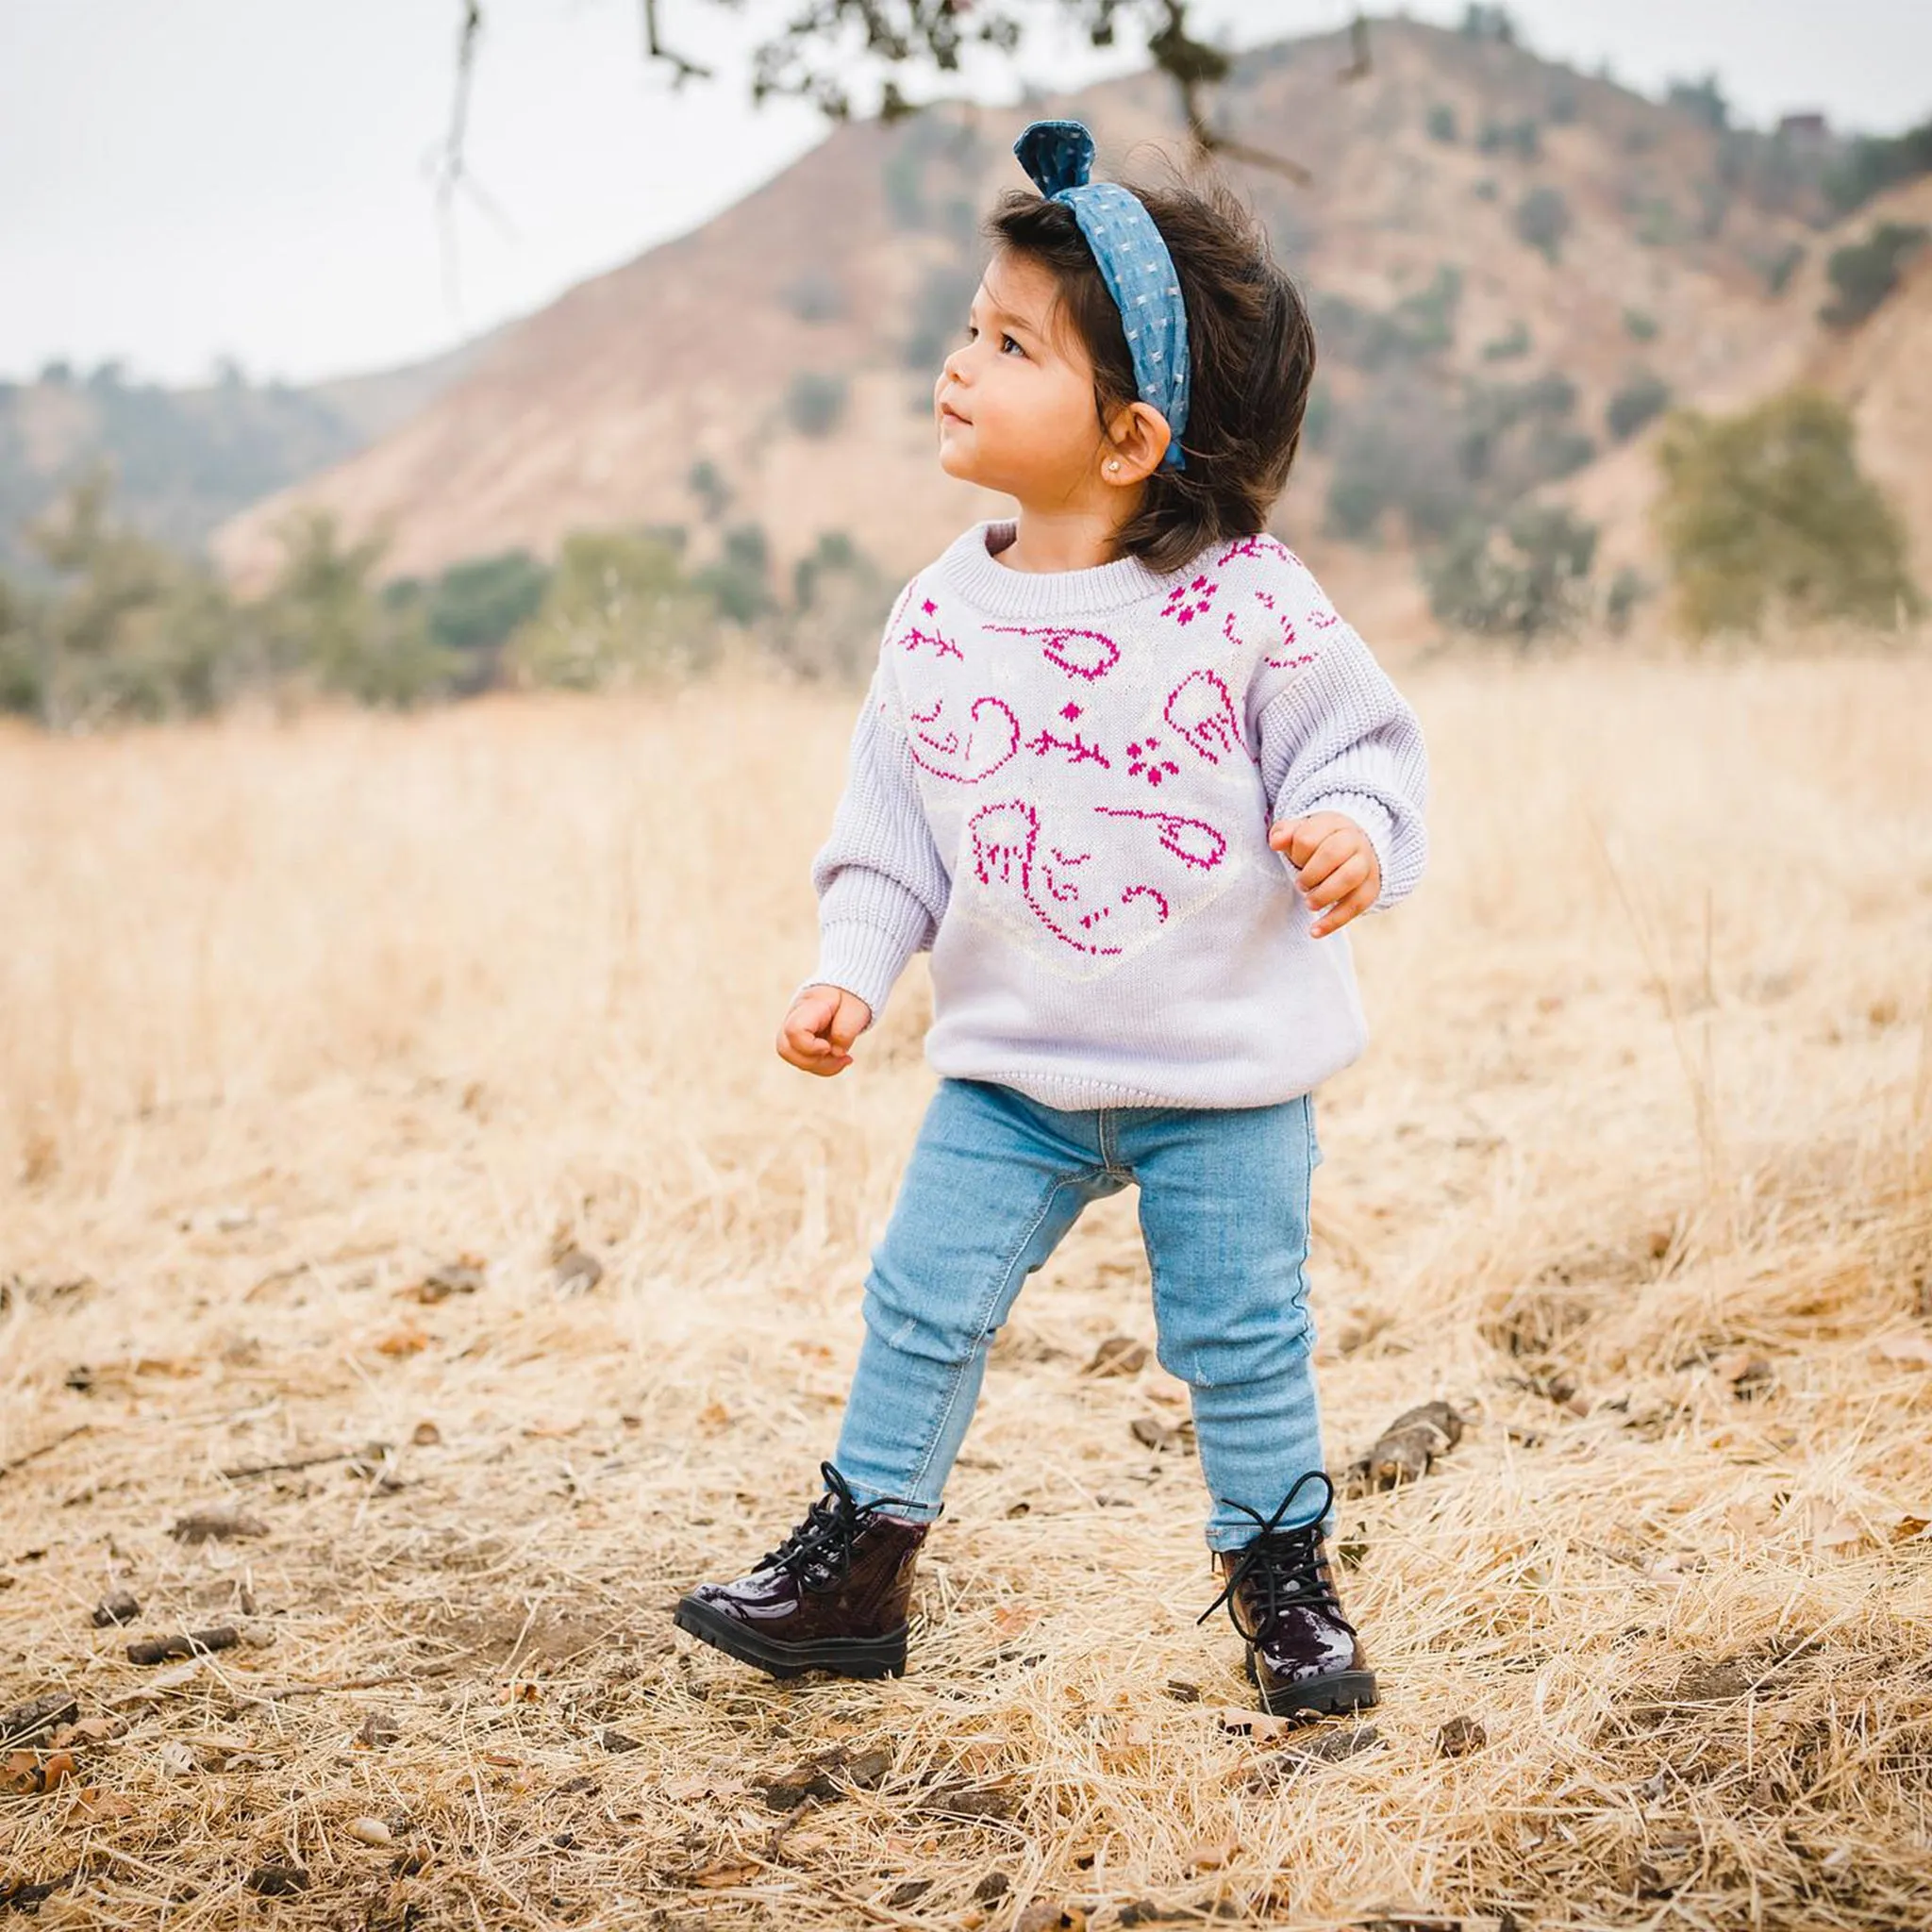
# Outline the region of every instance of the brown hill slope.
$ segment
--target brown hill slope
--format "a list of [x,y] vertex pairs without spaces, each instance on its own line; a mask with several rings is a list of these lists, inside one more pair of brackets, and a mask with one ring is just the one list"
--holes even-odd
[[[1918,582],[1932,590],[1932,248],[1907,263],[1899,287],[1866,322],[1848,331],[1826,326],[1819,315],[1833,294],[1827,265],[1834,251],[1887,222],[1932,227],[1932,177],[1892,191],[1813,239],[1804,260],[1769,311],[1777,325],[1765,331],[1752,350],[1681,398],[1707,410],[1738,409],[1795,382],[1815,386],[1843,400],[1853,414],[1861,463],[1888,493],[1906,524]],[[1601,528],[1600,558],[1609,568],[1628,563],[1655,580],[1664,568],[1647,516],[1657,485],[1653,456],[1657,431],[1652,429],[1601,458],[1554,492]]]
[[[1417,606],[1404,540],[1470,494],[1449,472],[1473,433],[1497,442],[1488,491],[1499,498],[1582,465],[1605,441],[1606,404],[1639,371],[1689,396],[1763,358],[1787,325],[1765,292],[1765,267],[1805,237],[1790,187],[1758,182],[1719,133],[1690,115],[1543,62],[1524,50],[1400,22],[1376,27],[1374,73],[1357,86],[1337,84],[1348,52],[1339,35],[1284,43],[1245,55],[1218,101],[1228,132],[1307,161],[1317,179],[1304,190],[1264,171],[1239,171],[1287,259],[1318,296],[1328,404],[1279,525],[1391,622]],[[369,451],[247,511],[221,532],[217,551],[239,580],[258,581],[274,564],[274,524],[297,501],[333,509],[352,535],[391,528],[391,569],[413,573],[508,545],[551,551],[573,527],[627,522],[701,523],[689,473],[708,459],[734,491],[726,521],[762,523],[781,561],[836,529],[895,570],[912,568],[995,502],[943,476],[932,459],[928,386],[975,279],[974,220],[998,187],[1022,182],[1009,142],[1033,114],[1074,114],[1095,126],[1104,166],[1158,164],[1179,132],[1169,83],[1150,73],[1013,110],[941,108],[897,126],[850,125],[705,227],[578,287],[500,340],[469,376]],[[1370,501],[1349,525],[1368,542],[1324,542],[1326,495],[1338,471],[1376,490],[1377,464],[1402,471],[1389,506]],[[1403,495],[1432,463],[1444,474],[1420,508]]]

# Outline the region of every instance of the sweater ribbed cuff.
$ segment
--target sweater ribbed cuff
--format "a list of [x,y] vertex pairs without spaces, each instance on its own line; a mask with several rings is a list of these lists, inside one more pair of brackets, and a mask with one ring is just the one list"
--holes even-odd
[[1382,801],[1367,793],[1341,791],[1328,793],[1307,803],[1296,816],[1306,817],[1321,811],[1338,812],[1359,824],[1369,838],[1376,858],[1379,876],[1378,897],[1367,910],[1381,909],[1389,898],[1392,882],[1391,862],[1395,824],[1393,814]]
[[894,932],[860,920],[841,921],[822,925],[819,969],[798,991],[818,984],[836,986],[866,1002],[874,1023],[882,1012],[894,984],[916,947],[903,931]]

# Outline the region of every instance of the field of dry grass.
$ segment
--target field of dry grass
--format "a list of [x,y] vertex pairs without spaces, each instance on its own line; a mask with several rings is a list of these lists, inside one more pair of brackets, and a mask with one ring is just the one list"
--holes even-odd
[[[1130,1195],[1095,1209],[1019,1303],[924,1572],[910,1674],[890,1685],[770,1684],[672,1631],[675,1595],[767,1549],[813,1494],[858,1337],[858,1286],[927,1092],[918,966],[847,1075],[816,1083],[771,1054],[778,1005],[811,958],[808,861],[839,780],[850,700],[752,687],[628,704],[485,704],[412,722],[338,716],[0,748],[0,1709],[54,1693],[74,1714],[0,1758],[0,1897],[51,1927],[1068,1927],[1158,1924],[1919,1928],[1932,1919],[1932,662],[1923,657],[1746,664],[1433,664],[1408,678],[1436,757],[1435,870],[1413,905],[1359,931],[1374,1045],[1324,1096],[1315,1307],[1330,1465],[1339,1471],[1400,1407],[1441,1395],[1469,1419],[1464,1440],[1419,1484],[1346,1502],[1347,1600],[1383,1682],[1381,1709],[1285,1737],[1237,1727],[1239,1644],[1212,1598],[1192,1455],[1143,1447],[1131,1424],[1183,1413],[1166,1376],[1085,1374],[1102,1339],[1152,1334]],[[222,1625],[241,1640],[216,1654],[137,1666],[129,1642]],[[125,1629],[90,1620],[111,1591],[142,1606]]]

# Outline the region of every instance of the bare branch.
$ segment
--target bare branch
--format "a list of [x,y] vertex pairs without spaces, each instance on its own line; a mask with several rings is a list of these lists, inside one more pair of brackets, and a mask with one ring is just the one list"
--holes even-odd
[[1186,16],[1189,0],[1159,0],[1167,16],[1164,25],[1149,38],[1148,45],[1157,66],[1174,79],[1191,136],[1198,150],[1278,173],[1298,185],[1308,186],[1315,177],[1306,166],[1286,157],[1252,146],[1212,128],[1201,99],[1203,89],[1224,81],[1233,63],[1222,50],[1192,39],[1187,32]]
[[666,46],[661,40],[658,22],[658,0],[641,0],[644,48],[647,58],[668,62],[673,68],[673,88],[678,89],[691,79],[711,79],[714,70],[691,60]]
[[[1229,54],[1189,31],[1190,0],[794,0],[784,25],[752,49],[751,94],[755,105],[774,94],[808,100],[831,121],[843,122],[854,113],[852,80],[867,59],[888,70],[879,83],[878,117],[888,123],[918,111],[895,71],[921,61],[941,74],[958,73],[969,43],[1011,56],[1020,50],[1031,22],[1055,9],[1077,23],[1096,49],[1116,45],[1122,18],[1145,24],[1152,64],[1174,81],[1189,136],[1199,152],[1276,173],[1302,186],[1314,179],[1310,170],[1292,158],[1245,142],[1215,127],[1210,117],[1210,92],[1225,79],[1233,64]],[[454,252],[447,227],[450,207],[458,189],[469,192],[494,219],[502,218],[466,170],[463,154],[471,85],[484,17],[484,0],[458,0],[462,12],[451,122],[439,173],[438,204],[444,224],[446,258]],[[714,70],[666,43],[659,0],[640,0],[644,58],[669,66],[674,88],[716,77]],[[1373,72],[1369,22],[1359,11],[1350,24],[1351,61],[1338,78],[1356,82]],[[735,8],[740,0],[708,0],[708,4]]]

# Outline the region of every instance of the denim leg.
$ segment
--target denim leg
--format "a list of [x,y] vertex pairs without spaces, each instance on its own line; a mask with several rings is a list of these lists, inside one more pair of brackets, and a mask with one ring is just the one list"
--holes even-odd
[[1027,1275],[1044,1263],[1090,1200],[1126,1185],[1099,1159],[1093,1112],[1050,1109],[995,1083],[942,1079],[924,1119],[884,1238],[874,1253],[862,1305],[866,1332],[834,1462],[861,1503],[891,1495],[909,1505],[888,1513],[927,1521],[939,1513],[944,1486],[977,1404],[989,1348]]
[[[1238,1549],[1260,1525],[1235,1504],[1269,1519],[1303,1473],[1323,1468],[1320,1413],[1311,1360],[1315,1328],[1306,1303],[1311,1174],[1318,1159],[1310,1099],[1305,1097],[1276,1106],[1240,1109],[1151,1110],[1120,1116],[1120,1157],[1141,1185],[1140,1218],[1153,1276],[1159,1360],[1191,1387],[1202,1471],[1213,1502],[1206,1530],[1212,1550]],[[1333,1511],[1320,1512],[1321,1485],[1306,1483],[1281,1527],[1321,1520],[1333,1532]]]

